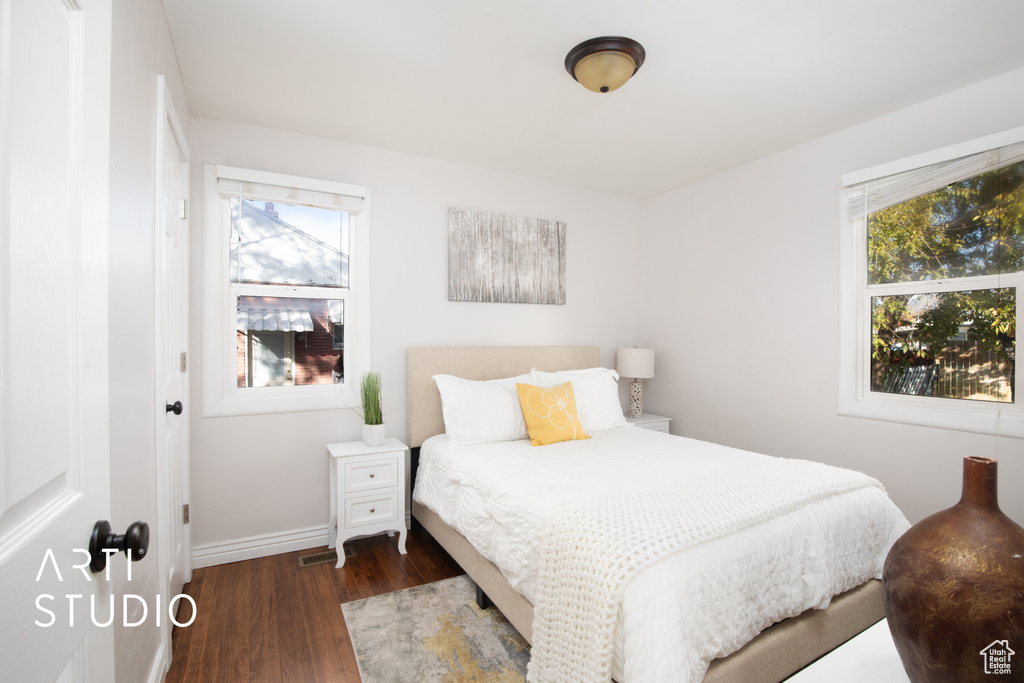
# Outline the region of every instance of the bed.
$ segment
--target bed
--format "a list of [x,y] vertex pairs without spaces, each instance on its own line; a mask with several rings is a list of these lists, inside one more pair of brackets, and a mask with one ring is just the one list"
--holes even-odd
[[[587,467],[571,460],[624,448],[651,454],[652,468],[666,468],[654,455],[680,448],[706,450],[703,463],[724,462],[722,447],[629,427],[593,432],[591,440],[531,449],[528,442],[516,441],[459,448],[449,446],[435,374],[475,380],[493,380],[529,374],[595,368],[601,364],[597,347],[437,347],[408,349],[407,360],[409,439],[414,451],[414,480],[418,459],[424,458],[422,487],[417,480],[412,505],[413,516],[452,556],[528,641],[535,644],[534,621],[539,611],[543,638],[551,628],[550,600],[536,604],[538,591],[546,594],[538,577],[537,558],[526,551],[519,568],[498,547],[525,549],[541,528],[537,519],[521,528],[499,521],[490,526],[510,535],[503,540],[489,541],[451,509],[447,501],[462,497],[463,487],[449,493],[429,493],[428,480],[445,479],[433,473],[439,462],[481,475],[479,499],[506,495],[496,488],[505,475],[487,477],[496,467],[479,468],[480,457],[490,462],[508,462],[511,469],[529,469],[537,453],[566,453],[568,471],[577,472]],[[674,552],[629,579],[614,626],[615,656],[610,668],[614,679],[626,683],[663,678],[662,660],[699,671],[687,680],[699,680],[705,666],[704,682],[778,682],[874,623],[883,616],[879,581],[863,577],[834,596],[809,598],[827,609],[810,609],[783,619],[758,633],[742,634],[745,626],[722,636],[722,642],[701,645],[722,651],[713,661],[694,664],[685,647],[666,645],[664,638],[674,636],[636,606],[646,603],[676,604],[670,593],[679,582],[669,578],[691,572],[719,571],[707,563],[727,541],[717,541],[681,552]],[[872,520],[867,526],[887,525],[882,534],[893,541],[908,525],[894,505],[882,521]],[[738,460],[756,464],[769,457],[735,451]],[[729,540],[732,548],[750,543],[760,531],[747,529],[744,541]],[[587,475],[584,486],[599,489],[605,485]],[[728,617],[718,616],[719,628],[731,629]],[[711,600],[706,589],[699,589],[697,600]],[[871,559],[880,571],[884,553]],[[669,577],[667,589],[654,583]],[[719,595],[713,599],[728,602],[730,595]]]

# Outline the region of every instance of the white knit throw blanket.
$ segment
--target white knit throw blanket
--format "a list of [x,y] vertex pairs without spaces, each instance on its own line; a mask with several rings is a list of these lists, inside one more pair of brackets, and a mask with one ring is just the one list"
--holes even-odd
[[831,495],[882,484],[861,473],[802,460],[776,459],[706,479],[651,490],[578,499],[558,507],[546,520],[540,548],[531,655],[528,670],[529,683],[601,683],[611,680],[614,631],[618,608],[629,580],[644,568],[669,555],[774,518]]

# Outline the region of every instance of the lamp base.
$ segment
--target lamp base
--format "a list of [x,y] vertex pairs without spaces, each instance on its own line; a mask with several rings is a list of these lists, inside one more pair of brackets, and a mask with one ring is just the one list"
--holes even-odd
[[630,417],[639,417],[642,413],[642,388],[643,386],[641,381],[634,381],[629,384],[630,390],[630,408],[628,413]]

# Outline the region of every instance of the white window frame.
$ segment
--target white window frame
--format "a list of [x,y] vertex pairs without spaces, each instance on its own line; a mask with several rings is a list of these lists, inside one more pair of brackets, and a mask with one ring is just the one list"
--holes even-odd
[[[206,164],[203,168],[204,205],[202,307],[203,417],[212,417],[323,410],[359,406],[358,380],[370,367],[370,220],[369,189],[361,186],[219,165]],[[247,185],[247,194],[265,192],[268,200],[284,201],[281,192],[287,193],[293,203],[307,203],[334,209],[342,208],[350,213],[349,288],[331,288],[331,294],[325,297],[321,287],[274,286],[275,297],[327,298],[344,300],[345,321],[344,338],[344,384],[261,387],[237,387],[237,349],[235,296],[248,294],[267,296],[266,287],[230,283],[230,204],[219,188],[221,180],[234,181]]]
[[1015,380],[1015,404],[883,393],[870,391],[872,297],[913,292],[942,292],[1017,287],[1017,349],[1021,347],[1021,323],[1024,318],[1024,273],[930,281],[873,285],[867,283],[867,215],[851,219],[850,198],[854,188],[872,180],[995,149],[1024,141],[1024,126],[1012,130],[844,175],[840,222],[840,259],[839,380],[838,413],[842,415],[986,434],[1024,438],[1024,383],[1018,370]]

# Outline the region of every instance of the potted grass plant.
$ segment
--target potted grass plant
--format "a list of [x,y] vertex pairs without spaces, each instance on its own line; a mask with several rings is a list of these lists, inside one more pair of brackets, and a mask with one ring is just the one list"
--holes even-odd
[[385,426],[383,422],[383,414],[381,404],[381,374],[377,372],[367,372],[363,374],[360,386],[360,392],[363,422],[363,428],[362,437],[365,444],[372,447],[379,446],[385,438]]

